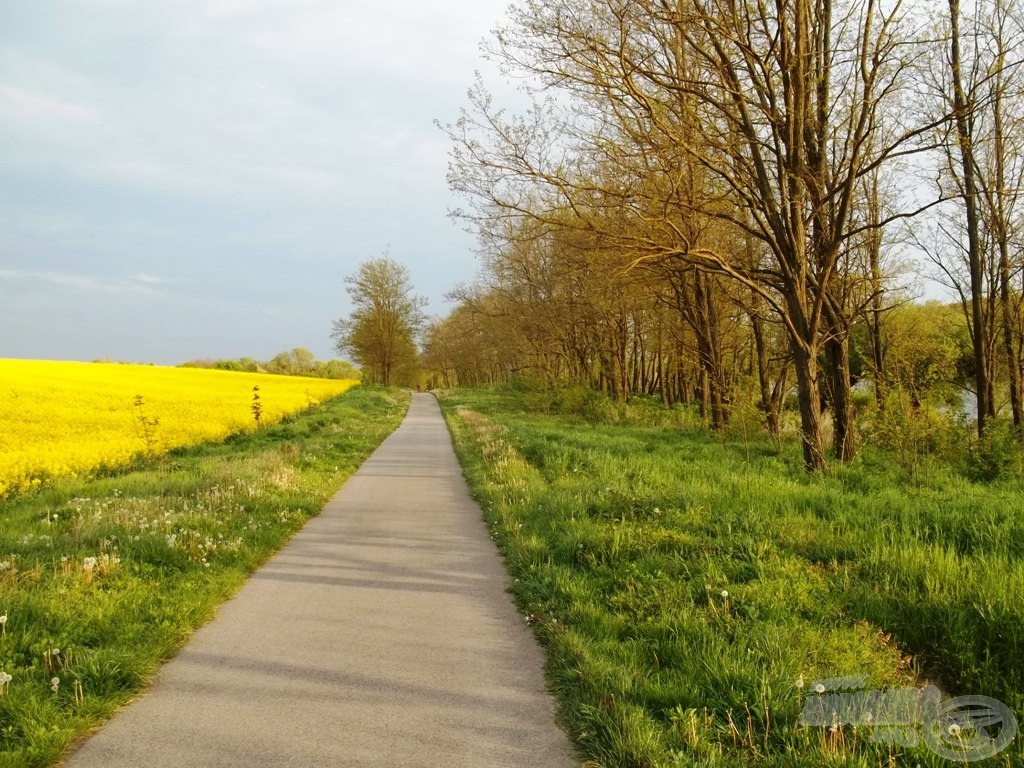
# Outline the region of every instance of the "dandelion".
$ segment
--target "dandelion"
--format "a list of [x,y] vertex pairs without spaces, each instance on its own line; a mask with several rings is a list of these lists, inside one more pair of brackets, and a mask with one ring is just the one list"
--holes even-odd
[[955,738],[959,738],[961,730],[960,726],[956,723],[953,723],[949,726],[948,731],[951,736]]
[[92,572],[95,568],[97,564],[97,558],[93,557],[86,557],[83,561],[83,571],[87,573]]
[[3,671],[0,671],[0,695],[4,694],[8,685],[14,678],[10,675]]
[[50,688],[53,693],[57,694],[59,689],[60,683],[60,678],[54,675],[50,682]]
[[721,595],[722,599],[727,599],[729,595],[728,591],[726,590],[722,590]]
[[814,687],[815,692],[818,694],[823,694],[825,691],[825,686],[821,683],[817,683]]
[[799,690],[803,690],[805,683],[802,674],[795,682],[795,687]]

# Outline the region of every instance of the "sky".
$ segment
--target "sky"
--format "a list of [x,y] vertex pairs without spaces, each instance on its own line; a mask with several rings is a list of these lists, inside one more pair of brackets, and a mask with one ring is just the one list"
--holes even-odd
[[323,360],[336,356],[330,334],[332,322],[350,311],[343,280],[363,261],[387,253],[409,269],[416,292],[428,298],[430,314],[446,314],[445,291],[476,276],[473,238],[446,214],[459,203],[446,186],[448,139],[433,123],[455,121],[477,69],[493,89],[513,91],[480,55],[480,42],[502,19],[507,0],[11,0],[0,3],[0,357],[174,364],[198,358],[268,358],[291,347],[307,347]]

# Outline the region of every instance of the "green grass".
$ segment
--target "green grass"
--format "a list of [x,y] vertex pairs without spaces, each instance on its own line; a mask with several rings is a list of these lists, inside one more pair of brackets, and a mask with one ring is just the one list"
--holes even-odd
[[[339,486],[399,423],[408,405],[408,393],[361,387],[287,422],[224,442],[180,451],[150,465],[84,482],[68,482],[0,503],[0,614],[8,616],[0,635],[0,670],[14,678],[0,695],[0,767],[52,765],[75,738],[100,724],[151,680],[159,664],[174,654],[197,627],[320,508]],[[51,678],[60,678],[56,691],[51,690]]]
[[[885,454],[865,450],[859,460],[824,477],[805,474],[798,446],[753,438],[734,441],[645,417],[640,424],[584,424],[563,416],[531,413],[518,393],[508,390],[442,392],[442,402],[464,469],[513,577],[515,598],[548,652],[548,674],[565,727],[585,758],[599,766],[947,766],[953,764],[925,748],[874,743],[882,731],[848,725],[834,729],[802,725],[799,718],[813,681],[865,674],[869,688],[920,687],[931,681],[949,695],[985,695],[1005,701],[1020,717],[1024,712],[1024,484],[1019,479],[984,485],[938,469],[912,487]],[[983,765],[1024,765],[1021,740]]]

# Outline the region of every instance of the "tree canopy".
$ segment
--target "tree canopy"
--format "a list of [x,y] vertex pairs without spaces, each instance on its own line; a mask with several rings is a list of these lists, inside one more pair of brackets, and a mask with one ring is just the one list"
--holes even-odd
[[362,368],[364,380],[387,386],[412,383],[417,373],[418,352],[416,342],[425,319],[422,310],[427,300],[415,294],[407,268],[385,255],[362,263],[356,273],[345,278],[346,289],[354,306],[350,316],[335,321],[332,336],[336,341],[338,351],[351,357]]

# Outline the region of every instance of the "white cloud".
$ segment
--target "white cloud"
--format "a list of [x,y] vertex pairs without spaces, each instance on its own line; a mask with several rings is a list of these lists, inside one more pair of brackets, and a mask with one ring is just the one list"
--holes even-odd
[[[50,3],[15,3],[5,11],[0,50],[0,285],[24,288],[18,310],[0,301],[0,326],[30,329],[48,324],[43,307],[59,305],[83,318],[80,333],[87,334],[97,295],[111,297],[106,304],[148,308],[147,297],[157,295],[182,310],[166,330],[168,347],[186,337],[188,317],[204,329],[233,296],[244,295],[253,305],[286,310],[293,327],[307,330],[288,344],[315,347],[344,298],[342,277],[387,246],[414,271],[422,268],[436,297],[476,270],[466,237],[443,214],[450,197],[445,182],[447,141],[431,122],[454,120],[479,62],[478,41],[501,16],[503,0],[61,0],[58,13]],[[246,311],[226,315],[217,332],[232,340],[280,336],[280,325],[246,324]],[[446,271],[437,269],[438,254],[445,254]],[[207,320],[190,302],[201,302]],[[111,347],[110,357],[128,357]],[[157,275],[173,275],[172,286]],[[115,324],[94,331],[100,337]]]
[[0,280],[11,281],[30,281],[43,283],[70,289],[77,292],[95,294],[155,294],[159,288],[168,285],[167,281],[157,277],[140,273],[129,277],[113,278],[91,275],[51,271],[39,271],[8,269],[0,269]]
[[98,115],[91,106],[46,93],[0,84],[0,120],[10,125],[22,125],[34,130],[44,127],[58,127],[62,129],[81,129],[83,124],[94,125],[97,121]]

